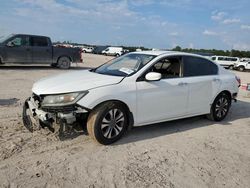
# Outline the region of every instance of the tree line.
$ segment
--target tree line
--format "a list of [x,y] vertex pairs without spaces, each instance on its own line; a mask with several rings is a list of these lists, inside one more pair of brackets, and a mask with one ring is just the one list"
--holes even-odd
[[250,58],[250,51],[244,51],[236,50],[232,49],[231,51],[227,50],[226,51],[222,50],[210,49],[199,49],[185,48],[183,49],[179,46],[177,46],[171,50],[176,51],[178,51],[192,53],[205,54],[209,55],[226,56],[238,57],[242,58],[245,57]]

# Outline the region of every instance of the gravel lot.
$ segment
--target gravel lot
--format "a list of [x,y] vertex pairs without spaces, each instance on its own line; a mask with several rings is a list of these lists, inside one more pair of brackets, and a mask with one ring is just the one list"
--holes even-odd
[[[84,133],[69,139],[61,140],[55,135],[46,130],[42,130],[32,133],[28,132],[23,126],[21,118],[22,106],[25,99],[30,96],[33,83],[42,77],[62,73],[67,71],[52,68],[43,65],[39,66],[6,66],[0,67],[0,187],[119,187],[191,187],[250,187],[250,98],[243,97],[244,92],[240,91],[237,103],[233,103],[231,110],[227,118],[218,124],[201,117],[191,118],[132,129],[125,137],[113,145],[109,146],[103,146],[96,143]],[[112,57],[85,54],[85,63],[73,67],[70,71],[78,71],[90,67],[95,67],[107,61]],[[242,78],[242,83],[250,83],[250,72],[234,72]]]

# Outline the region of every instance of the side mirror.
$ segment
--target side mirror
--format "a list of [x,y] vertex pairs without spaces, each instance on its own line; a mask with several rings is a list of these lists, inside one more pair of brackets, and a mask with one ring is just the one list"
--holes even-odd
[[154,72],[150,72],[146,74],[145,79],[148,81],[157,81],[161,80],[162,76],[160,73]]

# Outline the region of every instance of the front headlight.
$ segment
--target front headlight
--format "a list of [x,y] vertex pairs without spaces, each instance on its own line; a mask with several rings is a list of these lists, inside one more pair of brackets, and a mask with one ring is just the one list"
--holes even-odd
[[63,106],[73,104],[76,102],[88,93],[87,91],[85,92],[80,92],[70,93],[55,95],[49,95],[44,97],[42,102],[42,106]]

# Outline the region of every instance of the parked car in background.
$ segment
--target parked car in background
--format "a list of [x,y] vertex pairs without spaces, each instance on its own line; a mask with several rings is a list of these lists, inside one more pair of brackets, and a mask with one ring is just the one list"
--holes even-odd
[[232,70],[233,70],[235,64],[236,64],[241,61],[240,60],[238,57],[221,56],[212,56],[211,58],[213,61],[226,68],[228,68]]
[[81,126],[87,121],[87,128],[89,135],[102,144],[110,144],[116,141],[122,137],[126,130],[133,126],[139,126],[178,119],[201,115],[206,115],[210,120],[219,121],[223,120],[227,116],[232,102],[237,96],[240,79],[217,64],[201,56],[187,53],[164,51],[143,51],[130,53],[114,59],[107,63],[95,69],[69,73],[43,79],[34,84],[32,90],[33,95],[26,100],[23,113],[23,120],[24,124],[29,130],[33,131],[34,123],[34,117],[38,118],[42,124],[51,127],[56,126],[55,122],[60,122],[61,126],[66,124],[71,125],[76,122],[80,122]]
[[240,62],[236,64],[235,64],[234,68],[240,71],[249,70],[250,70],[250,60],[249,62],[243,61],[245,62]]
[[250,62],[250,58],[241,58],[240,61],[243,62]]
[[82,51],[82,52],[87,53],[92,53],[94,49],[93,47],[81,47]]
[[102,51],[102,54],[106,55],[121,56],[123,53],[123,48],[121,47],[110,47],[106,48],[106,49]]
[[106,49],[108,46],[96,46],[93,51],[92,53],[97,54],[102,54],[102,51]]
[[20,34],[14,34],[16,35],[11,35],[0,41],[0,63],[4,64],[5,63],[9,63],[32,64],[50,64],[51,66],[66,69],[70,68],[71,63],[78,62],[82,62],[81,50],[78,48],[69,48],[57,47],[53,46],[49,37],[43,36],[32,35]]

